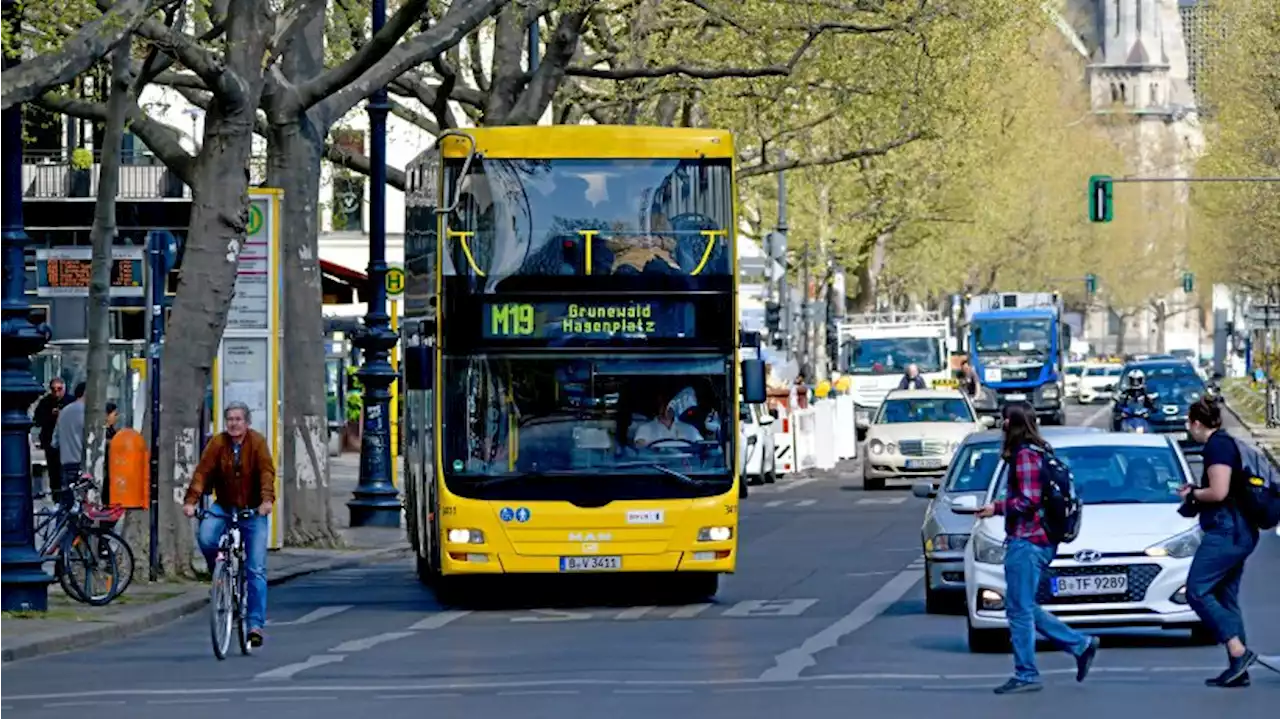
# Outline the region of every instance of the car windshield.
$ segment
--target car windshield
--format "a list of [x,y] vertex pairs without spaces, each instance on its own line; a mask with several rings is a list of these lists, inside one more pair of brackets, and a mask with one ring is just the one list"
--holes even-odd
[[1193,374],[1187,374],[1180,376],[1168,375],[1149,377],[1146,382],[1148,392],[1158,395],[1158,402],[1183,405],[1189,405],[1198,401],[1205,391],[1205,385],[1199,377]]
[[938,372],[942,366],[941,346],[936,338],[887,338],[859,339],[851,341],[852,349],[847,366],[849,372],[853,374],[869,375],[902,374],[909,364],[916,364],[922,372]]
[[999,465],[1001,445],[998,441],[971,444],[963,446],[952,461],[947,482],[945,486],[947,492],[960,492],[987,491]]
[[1050,347],[1050,321],[1043,319],[1010,319],[1000,319],[978,320],[974,322],[974,347],[978,353],[1017,354],[1022,353],[1046,353]]
[[890,424],[932,422],[947,422],[970,423],[974,422],[973,415],[967,403],[962,398],[932,397],[910,398],[890,399],[883,404],[877,419],[876,424]]
[[[1076,488],[1084,504],[1091,505],[1126,504],[1176,504],[1180,501],[1175,491],[1190,479],[1184,473],[1177,454],[1171,446],[1146,447],[1114,445],[1055,448],[1055,455],[1064,462],[1071,471]],[[1007,496],[1006,471],[1000,485],[999,496]]]
[[1080,376],[1082,373],[1084,368],[1080,366],[1074,366],[1068,365],[1065,370],[1066,374],[1072,376]]
[[728,364],[724,358],[544,357],[489,355],[445,359],[444,467],[453,477],[479,479],[504,475],[549,474],[654,474],[665,469],[688,475],[726,474],[733,423],[729,410]]

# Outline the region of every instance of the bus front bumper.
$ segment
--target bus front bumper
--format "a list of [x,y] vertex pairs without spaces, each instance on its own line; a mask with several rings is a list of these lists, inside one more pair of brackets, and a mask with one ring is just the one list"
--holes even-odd
[[443,554],[443,573],[447,575],[546,574],[670,573],[693,572],[734,573],[736,566],[736,546],[700,548],[694,551],[673,551],[654,554],[611,554],[605,546],[600,547],[598,553],[551,556],[520,555],[514,552],[486,552],[481,547],[461,549],[449,546]]

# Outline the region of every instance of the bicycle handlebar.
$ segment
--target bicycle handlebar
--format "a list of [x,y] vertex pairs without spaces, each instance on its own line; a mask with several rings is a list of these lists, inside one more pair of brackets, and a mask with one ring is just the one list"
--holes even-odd
[[238,519],[248,519],[258,515],[257,509],[241,509],[233,511],[229,514],[219,513],[215,513],[207,509],[198,509],[195,515],[196,518],[201,519],[208,517],[215,517],[225,519],[231,518]]

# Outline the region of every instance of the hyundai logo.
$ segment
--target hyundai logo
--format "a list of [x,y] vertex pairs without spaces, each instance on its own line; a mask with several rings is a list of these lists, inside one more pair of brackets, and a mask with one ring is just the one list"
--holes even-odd
[[1163,412],[1167,415],[1174,415],[1178,413],[1179,407],[1176,405],[1165,405],[1163,408]]
[[1074,558],[1077,562],[1086,563],[1098,562],[1102,557],[1101,553],[1095,550],[1082,550],[1075,553]]

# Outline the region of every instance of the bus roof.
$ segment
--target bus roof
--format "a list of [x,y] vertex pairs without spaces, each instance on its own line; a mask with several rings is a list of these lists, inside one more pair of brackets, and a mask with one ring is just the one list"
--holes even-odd
[[[470,128],[463,130],[475,139],[477,151],[487,157],[498,159],[562,159],[595,158],[628,159],[661,158],[665,159],[734,158],[733,140],[730,131],[694,128],[594,125],[554,125]],[[440,145],[444,158],[464,159],[471,144],[461,137],[447,136]]]

